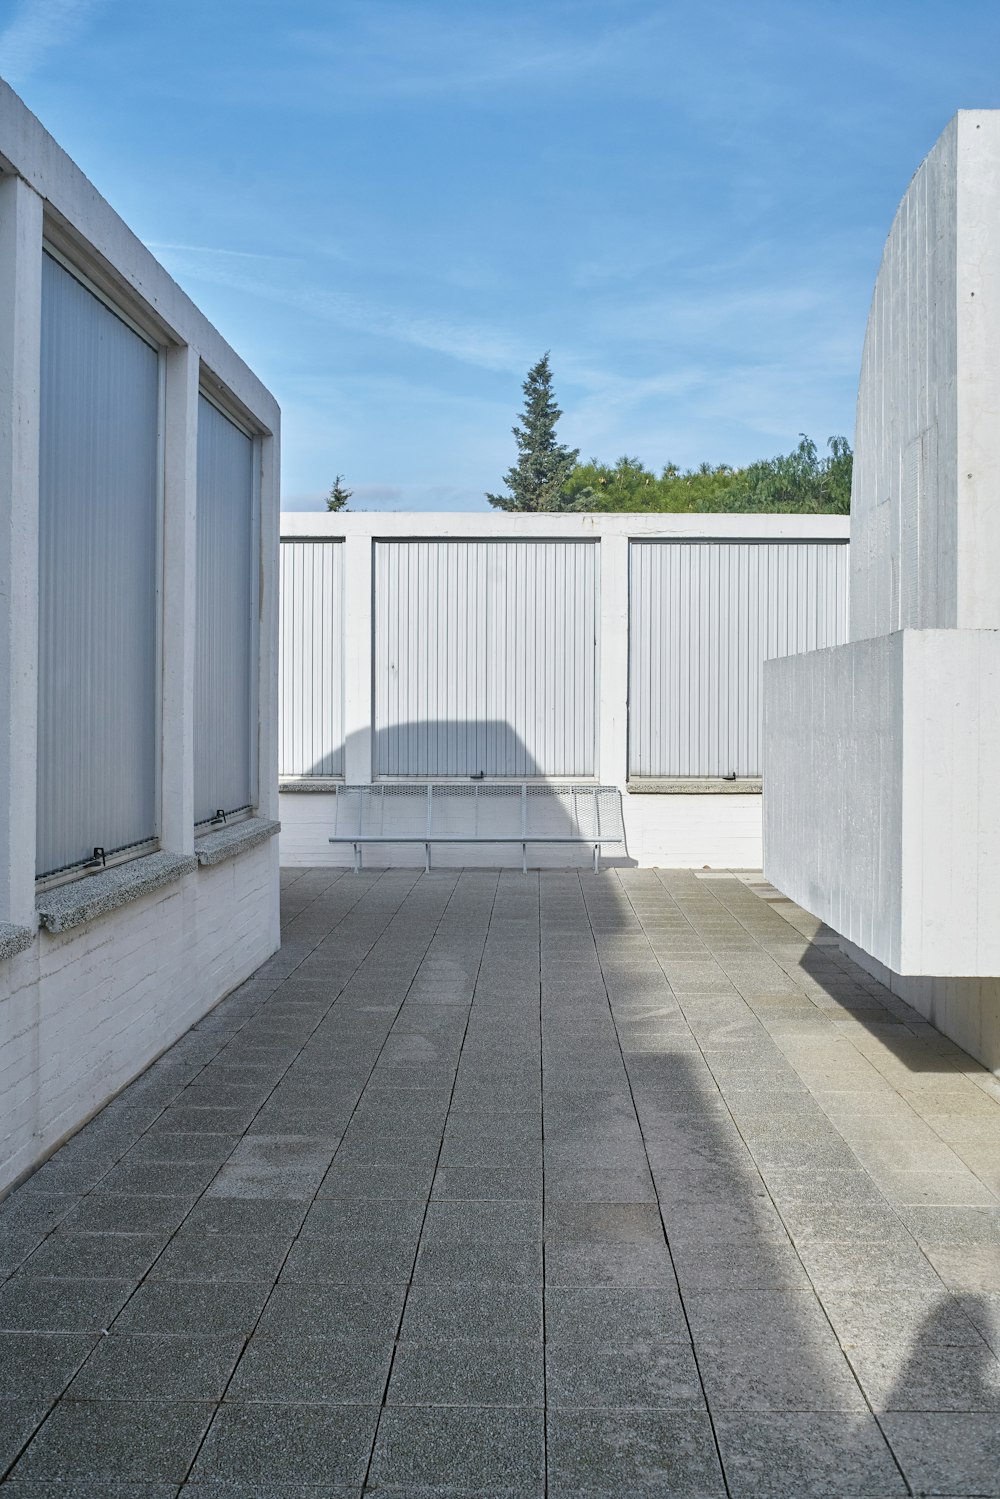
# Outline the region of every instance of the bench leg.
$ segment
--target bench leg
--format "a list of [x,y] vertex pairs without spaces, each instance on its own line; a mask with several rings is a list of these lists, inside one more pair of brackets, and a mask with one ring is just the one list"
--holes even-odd
[[361,862],[361,847],[356,842],[353,846],[354,858],[354,874],[360,874],[362,865]]
[[593,868],[595,874],[599,873],[600,863],[599,865],[600,855],[600,845],[595,843],[594,847]]
[[432,867],[431,856],[431,847],[430,843],[425,843],[425,872],[430,872]]
[[522,873],[526,875],[527,871],[526,844],[522,842]]

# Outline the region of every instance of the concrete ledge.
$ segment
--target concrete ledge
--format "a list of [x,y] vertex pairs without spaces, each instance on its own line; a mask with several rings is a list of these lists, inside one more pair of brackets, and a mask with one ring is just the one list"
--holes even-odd
[[286,779],[279,780],[279,790],[280,794],[293,793],[332,793],[345,784],[344,779],[324,778]]
[[36,906],[41,923],[49,932],[58,933],[107,914],[183,876],[197,867],[195,857],[160,852],[132,860],[38,895]]
[[200,867],[211,867],[237,856],[277,835],[281,826],[280,822],[255,817],[216,830],[198,839],[195,846],[195,857]]
[[630,779],[626,787],[627,793],[644,795],[681,794],[693,795],[706,794],[712,795],[727,794],[761,794],[763,781],[759,778],[746,778],[731,780],[720,778],[679,778],[644,778]]
[[27,949],[31,944],[35,936],[31,929],[10,923],[0,922],[0,960],[10,958]]

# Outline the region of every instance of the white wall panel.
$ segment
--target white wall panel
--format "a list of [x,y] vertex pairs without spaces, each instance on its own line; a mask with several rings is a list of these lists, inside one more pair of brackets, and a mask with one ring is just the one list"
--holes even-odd
[[344,774],[344,544],[339,541],[294,540],[281,543],[281,632],[279,678],[279,774],[286,777],[336,777]]
[[760,776],[761,674],[764,660],[838,643],[846,639],[847,545],[835,543],[677,542],[633,542],[630,553],[629,774],[638,777],[689,777]]
[[39,608],[37,873],[41,875],[84,862],[98,845],[110,853],[148,841],[157,834],[158,622],[158,450],[160,411],[159,353],[48,254],[43,269],[39,485]]
[[194,803],[196,824],[206,822],[220,809],[227,813],[247,808],[254,802],[252,750],[255,710],[253,684],[256,672],[255,545],[254,443],[247,435],[202,395],[198,401],[197,587],[194,746]]
[[380,541],[375,547],[375,771],[381,776],[579,777],[596,775],[599,547],[586,541]]

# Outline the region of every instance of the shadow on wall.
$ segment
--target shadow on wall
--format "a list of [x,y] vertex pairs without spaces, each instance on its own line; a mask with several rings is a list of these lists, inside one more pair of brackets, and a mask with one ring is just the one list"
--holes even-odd
[[[425,857],[418,841],[429,829],[434,833],[434,854],[447,866],[462,862],[462,850],[477,849],[477,863],[485,856],[500,867],[521,865],[521,837],[526,841],[529,867],[585,867],[593,858],[593,840],[601,839],[601,865],[636,867],[627,849],[619,787],[601,787],[591,775],[543,771],[511,724],[498,720],[411,722],[359,736],[361,753],[374,752],[373,774],[380,763],[399,767],[363,789],[349,785],[333,786],[323,768],[331,763],[328,751],[308,771],[299,772],[301,789],[322,778],[324,791],[335,792],[337,803],[330,835],[369,837],[364,858],[373,865],[417,863]],[[341,763],[357,763],[349,745]],[[568,751],[555,764],[577,764]],[[391,842],[391,834],[417,843]],[[282,790],[295,789],[285,780]]]

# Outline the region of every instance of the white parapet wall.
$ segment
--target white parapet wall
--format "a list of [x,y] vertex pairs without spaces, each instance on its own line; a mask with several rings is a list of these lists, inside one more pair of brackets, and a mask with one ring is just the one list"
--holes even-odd
[[6,85],[0,83],[0,1192],[29,1171],[275,950],[279,943],[277,813],[278,407],[270,394]]
[[[760,674],[766,656],[842,640],[846,630],[846,518],[765,515],[587,515],[284,513],[280,739],[282,861],[289,864],[345,864],[353,858],[350,847],[332,845],[334,787],[418,779],[548,780],[619,787],[628,847],[611,857],[645,866],[758,868],[762,859],[759,766]],[[434,851],[435,864],[496,863],[503,850],[447,845]],[[421,846],[368,849],[365,863],[418,863],[425,857]],[[564,865],[576,855],[538,845],[529,851],[532,865]]]
[[967,111],[953,119],[911,182],[888,236],[867,326],[859,388],[851,521],[849,641],[841,647],[770,662],[765,670],[764,746],[765,872],[773,883],[841,934],[846,950],[986,1065],[1000,1071],[1000,639],[1000,360],[1000,112]]

